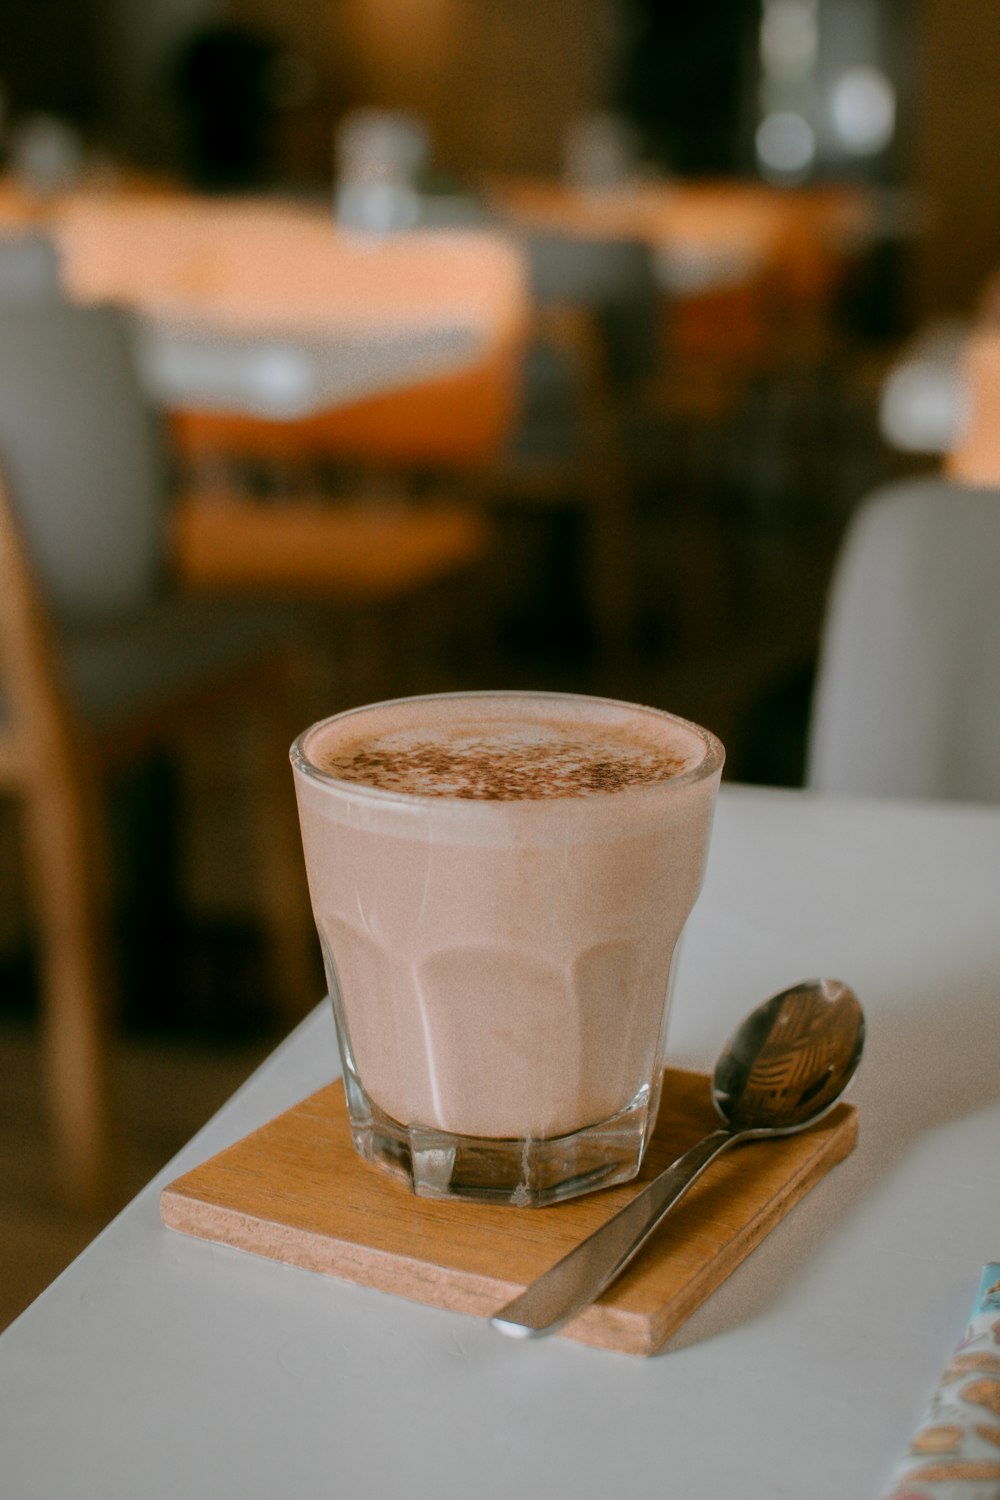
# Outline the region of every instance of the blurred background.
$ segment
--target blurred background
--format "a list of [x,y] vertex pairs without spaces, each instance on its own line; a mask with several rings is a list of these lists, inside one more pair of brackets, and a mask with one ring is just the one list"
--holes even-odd
[[[728,746],[727,779],[802,785],[812,687],[831,570],[852,512],[877,485],[898,475],[959,469],[970,414],[965,349],[996,317],[1000,240],[1000,10],[988,0],[235,0],[37,0],[6,15],[0,41],[0,317],[15,352],[0,371],[0,456],[36,585],[57,631],[74,623],[49,589],[20,435],[33,420],[76,479],[48,502],[52,532],[102,461],[97,417],[82,448],[64,411],[12,403],[37,303],[118,308],[162,463],[162,524],[156,586],[185,601],[273,611],[272,645],[290,631],[292,672],[271,748],[326,712],[398,693],[517,686],[600,693],[662,706],[711,726]],[[263,751],[234,713],[102,780],[109,860],[114,1054],[123,1124],[112,1187],[100,1206],[58,1189],[43,1062],[45,958],[16,787],[0,801],[0,1192],[7,1253],[0,1323],[15,1313],[195,1128],[323,990],[316,954],[307,954],[297,997],[278,994],[255,884],[270,854],[243,817]],[[94,512],[86,531],[109,556],[120,554],[122,529]]]

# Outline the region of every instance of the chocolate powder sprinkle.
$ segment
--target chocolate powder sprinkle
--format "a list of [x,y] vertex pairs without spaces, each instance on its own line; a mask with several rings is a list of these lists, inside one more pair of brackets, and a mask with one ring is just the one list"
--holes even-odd
[[561,740],[505,746],[495,740],[463,740],[452,743],[439,740],[409,741],[404,745],[358,744],[320,759],[320,769],[339,779],[390,791],[494,801],[539,799],[606,793],[666,780],[685,769],[685,759],[667,749],[622,744],[621,751],[586,741]]

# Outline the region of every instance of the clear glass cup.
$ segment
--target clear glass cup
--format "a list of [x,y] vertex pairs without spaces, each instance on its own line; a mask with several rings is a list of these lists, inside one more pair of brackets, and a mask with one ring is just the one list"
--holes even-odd
[[[291,748],[307,872],[333,1007],[353,1140],[360,1156],[399,1175],[420,1195],[540,1206],[632,1178],[639,1168],[659,1107],[665,1028],[677,942],[701,886],[724,751],[712,733],[671,715],[607,699],[551,693],[468,693],[411,698],[355,709],[311,726]],[[434,742],[460,732],[484,742],[514,721],[530,751],[555,722],[593,763],[586,794],[536,795],[531,780],[497,797],[386,790],[323,770],[332,746],[388,731],[421,740],[428,776],[435,773]],[[664,779],[620,786],[605,752],[611,739],[635,736],[669,768]]]

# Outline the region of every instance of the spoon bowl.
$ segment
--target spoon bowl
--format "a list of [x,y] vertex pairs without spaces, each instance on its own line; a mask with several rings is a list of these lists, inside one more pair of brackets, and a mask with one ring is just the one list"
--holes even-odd
[[682,1155],[624,1207],[491,1318],[492,1326],[513,1337],[531,1337],[554,1331],[598,1297],[627,1266],[681,1196],[721,1152],[746,1140],[787,1135],[807,1128],[828,1113],[842,1097],[861,1060],[866,1029],[861,1005],[852,989],[840,980],[819,979],[802,982],[773,996],[750,1013],[732,1035],[718,1058],[712,1080],[712,1101],[723,1124]]
[[731,1036],[715,1066],[712,1087],[713,1105],[733,1131],[750,1135],[795,1133],[818,1120],[838,1102],[860,1063],[866,1032],[863,1013],[855,992],[840,980],[820,979],[801,983],[777,994],[750,1013]]

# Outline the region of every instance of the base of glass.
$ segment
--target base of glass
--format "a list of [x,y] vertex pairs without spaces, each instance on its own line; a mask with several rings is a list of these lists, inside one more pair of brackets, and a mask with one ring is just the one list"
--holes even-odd
[[548,1139],[488,1138],[459,1135],[416,1124],[407,1127],[389,1117],[371,1101],[356,1078],[346,1071],[344,1078],[353,1143],[361,1157],[404,1182],[417,1196],[435,1199],[457,1199],[539,1208],[635,1178],[653,1125],[649,1094],[645,1091],[624,1110],[606,1120],[567,1135]]

